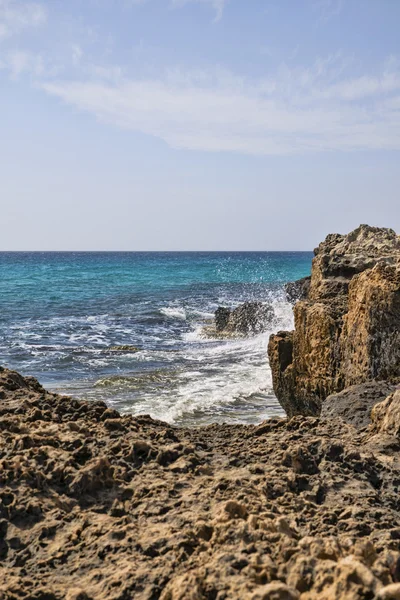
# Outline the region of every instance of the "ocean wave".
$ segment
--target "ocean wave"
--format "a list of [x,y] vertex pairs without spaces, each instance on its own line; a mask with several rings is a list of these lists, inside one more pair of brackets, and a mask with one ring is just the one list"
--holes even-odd
[[184,308],[180,307],[164,307],[160,309],[160,313],[169,318],[173,319],[177,319],[186,320],[187,316],[186,311]]

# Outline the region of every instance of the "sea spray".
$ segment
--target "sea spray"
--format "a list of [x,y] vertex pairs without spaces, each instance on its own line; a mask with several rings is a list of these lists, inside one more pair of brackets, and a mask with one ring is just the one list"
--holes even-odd
[[[306,275],[310,270],[311,253],[75,253],[73,257],[66,253],[30,255],[30,261],[25,262],[22,256],[0,255],[1,292],[0,351],[2,364],[39,378],[46,386],[77,397],[102,400],[125,413],[146,413],[174,424],[204,424],[214,422],[258,422],[282,411],[273,394],[267,355],[268,334],[281,329],[293,329],[292,307],[284,300],[283,283]],[[252,337],[226,340],[205,339],[202,333],[203,326],[210,323],[219,304],[233,308],[246,301],[261,301],[273,306],[273,315],[268,331]],[[41,269],[43,263],[52,268]]]

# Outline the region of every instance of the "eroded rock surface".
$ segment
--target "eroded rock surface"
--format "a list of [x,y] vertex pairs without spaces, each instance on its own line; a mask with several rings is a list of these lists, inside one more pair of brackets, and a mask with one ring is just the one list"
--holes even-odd
[[230,600],[283,599],[318,600],[392,598],[400,583],[400,444],[394,427],[385,422],[384,414],[397,414],[398,391],[385,410],[376,408],[374,426],[362,433],[340,419],[327,420],[315,418],[272,419],[258,426],[216,425],[195,429],[175,428],[147,417],[122,416],[101,402],[84,402],[46,392],[35,380],[0,369],[0,599],[71,600]]
[[371,421],[371,409],[378,403],[386,399],[391,393],[395,391],[396,386],[385,381],[368,381],[367,383],[351,386],[339,393],[330,395],[322,402],[321,417],[326,418],[334,418],[339,417],[357,428],[362,428],[368,426]]
[[371,413],[372,427],[372,431],[379,433],[386,434],[400,438],[400,390],[396,390],[394,393],[373,408]]
[[[315,415],[320,413],[322,401],[328,396],[340,392],[347,387],[374,379],[396,381],[400,376],[400,238],[392,229],[381,229],[362,225],[346,236],[336,234],[330,235],[315,251],[308,299],[297,302],[294,308],[295,332],[285,333],[281,332],[270,338],[269,355],[275,393],[289,417],[296,414]],[[291,345],[291,362],[286,360]]]

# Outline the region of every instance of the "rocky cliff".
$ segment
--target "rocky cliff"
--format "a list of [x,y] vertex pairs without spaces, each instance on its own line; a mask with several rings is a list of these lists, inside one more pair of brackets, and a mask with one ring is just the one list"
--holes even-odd
[[269,358],[272,372],[274,389],[280,403],[290,417],[297,414],[318,415],[323,401],[330,395],[340,392],[349,386],[373,380],[385,380],[396,382],[400,376],[400,237],[392,230],[363,225],[347,235],[328,235],[315,251],[310,284],[307,298],[296,303],[294,308],[295,330],[291,332],[281,332],[271,337],[269,345]]
[[364,432],[339,419],[306,418],[272,419],[257,426],[214,425],[196,429],[175,428],[147,417],[122,416],[101,402],[84,402],[46,392],[34,379],[0,368],[0,599],[5,600],[353,600],[394,600],[400,598],[400,436],[400,394],[395,392],[374,408],[373,424]]

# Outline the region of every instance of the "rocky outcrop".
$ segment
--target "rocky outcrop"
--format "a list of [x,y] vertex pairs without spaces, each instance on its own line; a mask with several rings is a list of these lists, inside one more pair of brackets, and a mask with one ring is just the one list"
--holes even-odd
[[121,415],[101,402],[85,402],[46,392],[34,379],[0,368],[0,599],[5,600],[29,599],[42,600],[195,600],[242,599],[351,600],[397,598],[400,579],[400,506],[399,497],[400,465],[397,436],[398,391],[384,408],[375,407],[373,428],[369,435],[338,419],[294,417],[290,420],[275,418],[256,426],[213,425],[196,429],[175,428],[146,416]]
[[372,426],[372,431],[375,433],[383,433],[400,438],[400,390],[397,390],[382,402],[373,407],[371,414]]
[[371,411],[375,405],[381,402],[388,397],[391,393],[395,391],[396,386],[385,381],[370,381],[363,384],[350,386],[341,392],[329,396],[322,402],[321,417],[327,419],[340,417],[346,422],[357,428],[363,428],[368,426],[371,421]]
[[225,307],[218,307],[215,313],[215,324],[204,328],[205,335],[212,337],[230,337],[255,335],[266,331],[270,325],[274,315],[274,311],[271,305],[260,302],[246,302],[232,310]]
[[292,282],[286,283],[284,287],[286,298],[288,302],[294,304],[298,301],[307,299],[309,292],[311,280],[311,276],[308,276]]
[[[339,392],[349,386],[372,380],[396,380],[400,375],[400,238],[393,230],[376,228],[363,225],[347,235],[331,235],[315,250],[308,299],[297,302],[294,308],[295,330],[289,334],[280,333],[270,338],[269,355],[275,393],[282,406],[290,417],[296,414],[316,415],[320,413],[322,401],[328,396]],[[288,362],[287,357],[290,352],[292,360]],[[285,358],[282,362],[283,347]]]

